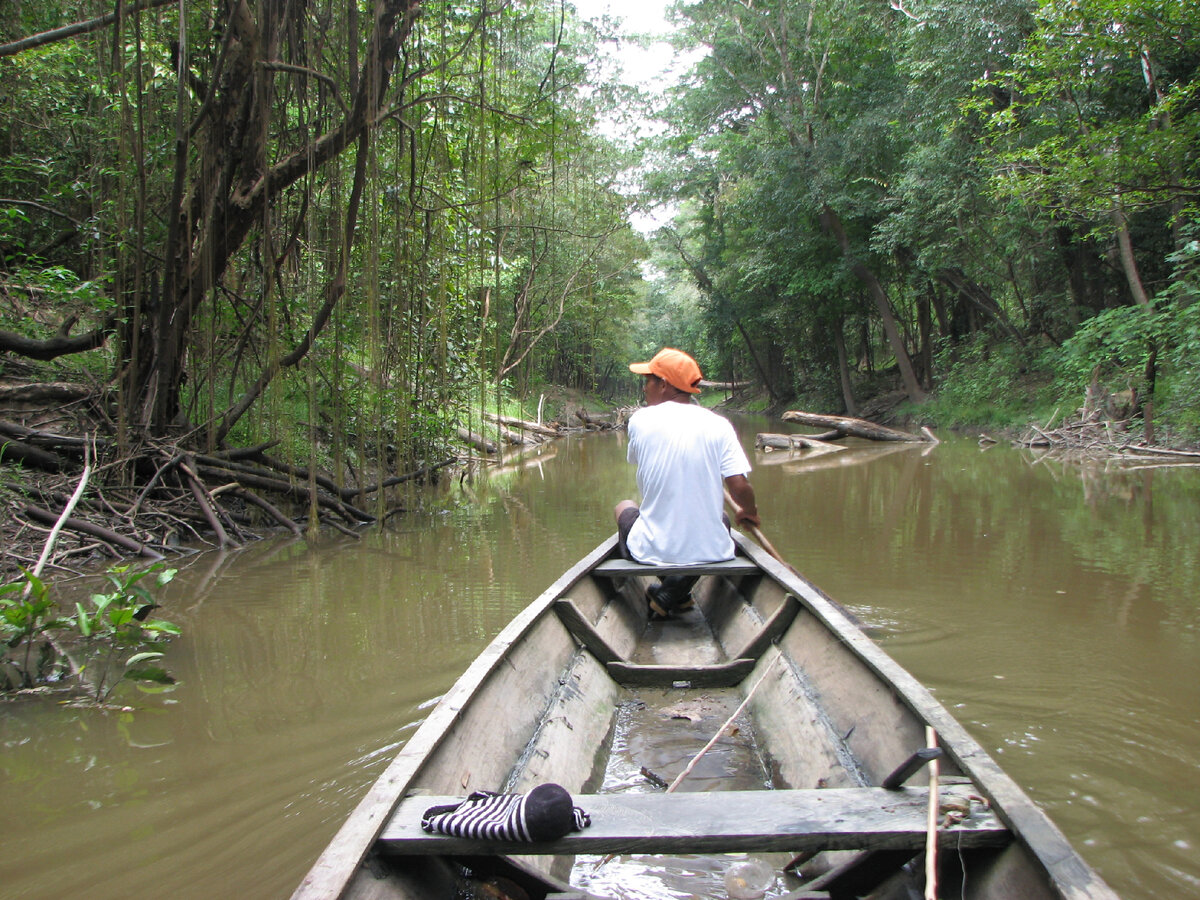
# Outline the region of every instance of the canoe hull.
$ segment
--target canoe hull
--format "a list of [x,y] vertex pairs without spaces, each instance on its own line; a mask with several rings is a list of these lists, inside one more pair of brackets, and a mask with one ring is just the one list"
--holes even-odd
[[[927,691],[874,644],[836,603],[738,535],[739,558],[731,563],[697,570],[696,611],[664,624],[647,622],[645,591],[651,572],[615,560],[615,539],[609,539],[569,570],[512,621],[457,681],[369,791],[293,895],[293,900],[340,897],[403,900],[461,896],[464,859],[476,877],[492,872],[499,885],[515,883],[531,898],[566,889],[573,853],[597,850],[568,844],[556,854],[540,846],[519,857],[508,857],[496,847],[438,845],[403,827],[427,798],[462,797],[476,789],[523,792],[540,783],[556,782],[580,798],[599,793],[623,703],[725,692],[742,703],[768,770],[776,832],[753,836],[684,833],[674,843],[659,833],[671,825],[663,818],[647,830],[640,822],[650,815],[616,799],[609,820],[624,852],[669,846],[673,852],[717,852],[714,846],[822,851],[811,865],[832,871],[848,862],[875,880],[872,896],[886,897],[892,880],[898,897],[910,890],[900,864],[920,854],[908,846],[921,835],[869,832],[865,814],[842,812],[864,826],[845,837],[823,832],[818,824],[799,826],[798,808],[843,796],[856,802],[886,795],[876,787],[916,750],[925,747],[928,727],[934,729],[945,754],[939,765],[946,783],[985,800],[971,817],[995,834],[954,865],[969,865],[967,897],[1102,898],[1114,896],[1049,820]],[[959,876],[949,875],[940,897],[962,896]]]

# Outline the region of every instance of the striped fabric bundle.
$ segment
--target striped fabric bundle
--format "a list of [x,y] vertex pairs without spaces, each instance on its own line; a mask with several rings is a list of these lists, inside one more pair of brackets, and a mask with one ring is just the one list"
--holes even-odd
[[574,805],[568,792],[558,784],[540,784],[526,794],[503,794],[486,791],[476,791],[460,804],[428,808],[422,816],[422,828],[426,831],[479,840],[497,840],[529,842],[555,840],[572,831],[579,830],[591,824],[588,814]]

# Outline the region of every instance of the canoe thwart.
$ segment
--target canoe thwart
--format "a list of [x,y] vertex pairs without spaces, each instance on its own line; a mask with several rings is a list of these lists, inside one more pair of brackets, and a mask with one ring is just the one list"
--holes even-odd
[[884,789],[893,790],[898,789],[911,777],[918,771],[933,760],[942,757],[945,752],[939,747],[922,748],[912,754],[909,758],[884,779],[881,785]]
[[[404,800],[386,825],[377,844],[381,852],[394,855],[445,854],[497,854],[550,855],[625,853],[653,854],[835,850],[923,850],[926,840],[928,789],[845,788],[839,789],[600,794],[573,795],[573,802],[591,816],[591,825],[552,842],[522,842],[475,840],[423,832],[420,821],[428,807],[458,803],[462,798],[417,795]],[[1007,845],[1012,836],[990,809],[976,803],[967,818],[939,829],[939,845],[956,849]],[[963,784],[941,792],[943,803],[969,804],[973,786]]]
[[766,621],[757,634],[750,639],[741,651],[733,655],[733,658],[759,659],[771,644],[780,638],[789,628],[801,609],[801,602],[794,594],[788,593],[778,608]]
[[623,657],[613,649],[606,639],[600,634],[572,600],[564,597],[556,600],[554,605],[555,611],[562,623],[576,640],[588,650],[601,663],[605,665],[612,663],[623,662]]
[[606,664],[609,675],[623,687],[660,687],[665,688],[684,683],[689,687],[731,687],[740,684],[755,667],[757,659],[738,658],[726,662],[708,665],[682,666],[610,662]]
[[716,562],[681,565],[660,565],[640,563],[619,558],[609,559],[597,565],[593,570],[593,574],[603,576],[652,576],[675,575],[740,575],[758,573],[762,570],[752,561],[744,557],[737,557],[730,560]]

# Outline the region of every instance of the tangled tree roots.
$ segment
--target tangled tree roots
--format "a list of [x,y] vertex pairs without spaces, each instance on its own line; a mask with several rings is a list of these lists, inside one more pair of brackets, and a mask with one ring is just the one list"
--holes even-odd
[[328,476],[297,467],[269,455],[271,444],[204,454],[172,441],[148,441],[121,449],[111,437],[73,435],[0,420],[0,461],[19,464],[0,469],[0,499],[7,525],[2,567],[5,577],[32,562],[32,555],[65,508],[87,455],[94,471],[88,491],[62,526],[82,539],[58,551],[50,564],[64,569],[73,557],[103,555],[122,557],[133,555],[159,560],[175,546],[196,542],[221,547],[234,546],[283,528],[299,535],[306,523],[328,525],[348,533],[377,519],[357,505],[379,490],[413,480],[435,480],[438,469],[455,462],[453,458],[364,486],[340,487]]

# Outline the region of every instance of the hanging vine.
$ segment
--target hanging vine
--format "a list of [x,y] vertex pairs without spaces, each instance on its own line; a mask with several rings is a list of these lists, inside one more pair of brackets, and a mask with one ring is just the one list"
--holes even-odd
[[[90,310],[99,338],[16,339],[0,326],[0,348],[44,359],[113,341],[104,350],[112,376],[77,413],[82,427],[111,428],[112,442],[99,447],[128,479],[89,515],[129,514],[107,524],[150,545],[214,535],[231,544],[244,539],[247,510],[296,532],[299,519],[359,524],[384,514],[380,488],[431,472],[456,456],[454,426],[480,427],[480,406],[502,407],[513,375],[528,385],[542,340],[569,313],[621,223],[618,211],[598,228],[580,198],[611,180],[574,173],[564,148],[592,141],[574,91],[585,83],[583,66],[570,55],[587,50],[563,0],[487,3],[477,9],[447,2],[319,0],[299,7],[287,0],[120,3],[115,15],[0,46],[0,57],[57,45],[98,70],[97,85],[79,85],[71,115],[96,127],[86,210],[71,210],[69,219],[96,223],[85,254],[62,258],[105,293],[109,308]],[[77,451],[31,423],[13,423],[0,457],[69,458]],[[114,111],[111,123],[91,115],[107,107]],[[359,508],[376,496],[374,515]],[[71,65],[54,74],[67,84]]]

